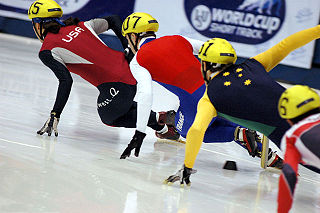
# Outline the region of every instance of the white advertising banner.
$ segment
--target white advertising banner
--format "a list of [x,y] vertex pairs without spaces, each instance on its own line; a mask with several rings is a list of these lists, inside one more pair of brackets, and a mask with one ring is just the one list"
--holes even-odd
[[[36,0],[1,0],[0,3],[0,15],[10,17],[23,19],[28,20],[28,17],[26,11],[29,9],[30,5]],[[74,13],[84,7],[90,0],[56,0],[56,1],[63,9],[63,11],[65,15]]]
[[[145,12],[149,13],[157,19],[160,24],[158,36],[178,34],[205,41],[210,38],[217,37],[224,38],[231,42],[240,57],[252,57],[266,50],[291,34],[304,29],[315,26],[319,23],[320,7],[320,0],[129,0],[113,1],[112,5],[109,1],[101,0],[55,0],[62,6],[65,17],[70,15],[81,18],[85,20],[95,17],[112,14],[117,14],[124,18],[133,11]],[[27,20],[27,11],[29,7],[34,0],[0,0],[0,16],[19,18]],[[314,49],[314,41],[307,45],[293,52],[282,61],[283,64],[306,68],[310,68],[311,66]]]
[[[103,0],[54,0],[62,7],[63,13],[62,20],[71,16],[79,18],[81,20],[85,21],[93,18],[102,17],[115,14],[119,15],[123,19],[127,16],[133,12],[135,1],[133,0],[107,0],[109,1]],[[25,20],[29,20],[27,14],[28,10],[31,5],[35,0],[0,0],[0,16],[15,18]],[[108,34],[114,35],[112,31],[108,31]]]
[[[211,38],[218,37],[224,38],[231,42],[239,57],[252,57],[266,50],[288,36],[298,31],[315,26],[319,24],[320,4],[320,0],[217,0],[136,0],[134,10],[138,12],[145,12],[149,13],[159,21],[160,26],[158,36],[178,34],[205,41]],[[294,51],[282,61],[283,64],[306,68],[310,68],[311,66],[314,49],[314,41],[307,45]]]

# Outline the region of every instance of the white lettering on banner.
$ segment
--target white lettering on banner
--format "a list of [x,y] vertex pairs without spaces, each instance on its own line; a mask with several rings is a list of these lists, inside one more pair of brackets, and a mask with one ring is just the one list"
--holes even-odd
[[118,95],[120,91],[115,89],[116,88],[111,87],[113,88],[110,88],[109,92],[111,96],[111,99],[105,99],[104,101],[97,104],[98,108],[106,106],[111,102],[112,102],[113,98]]
[[217,32],[227,34],[235,34],[239,36],[245,37],[258,39],[262,39],[263,38],[262,33],[263,35],[263,31],[261,30],[254,29],[230,25],[229,25],[213,23],[210,26],[209,31],[213,32]]
[[262,39],[263,37],[262,35],[263,31],[259,30],[251,29],[249,28],[237,27],[236,35],[237,35],[250,38],[255,38]]
[[222,24],[212,23],[209,30],[212,32],[217,32],[227,34],[234,34],[234,33],[237,28],[237,27],[232,25],[228,25]]
[[65,35],[70,39],[65,39],[63,38],[62,40],[69,43],[70,42],[75,38],[82,32],[80,31],[84,31],[82,28],[78,27],[77,27],[73,30],[75,31],[71,31],[68,35]]
[[212,21],[217,22],[222,22],[226,24],[243,26],[244,27],[253,27],[257,29],[261,29],[266,30],[267,34],[272,34],[273,31],[278,29],[280,25],[281,20],[277,17],[272,17],[261,15],[255,15],[251,13],[246,13],[237,11],[227,10],[216,8],[212,8]]
[[179,112],[179,119],[176,126],[177,130],[182,131],[183,126],[184,122],[184,116],[181,112],[180,110]]

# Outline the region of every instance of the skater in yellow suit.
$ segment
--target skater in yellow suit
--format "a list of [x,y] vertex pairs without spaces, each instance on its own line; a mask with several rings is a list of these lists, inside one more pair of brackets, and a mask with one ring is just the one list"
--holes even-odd
[[199,58],[201,59],[202,73],[207,86],[206,91],[198,103],[197,114],[194,122],[188,132],[186,139],[186,143],[185,158],[183,166],[175,175],[172,175],[165,181],[170,184],[176,181],[190,185],[190,175],[196,171],[191,168],[193,168],[196,158],[201,146],[205,132],[212,119],[218,116],[222,117],[246,127],[263,133],[280,148],[281,139],[284,134],[290,127],[279,115],[277,109],[277,104],[280,97],[285,88],[272,79],[268,73],[271,70],[277,65],[292,51],[320,37],[320,24],[318,26],[298,32],[286,38],[276,45],[266,51],[251,58],[240,64],[235,64],[237,57],[235,51],[229,42],[223,39],[218,38],[214,38],[205,42],[199,52]]

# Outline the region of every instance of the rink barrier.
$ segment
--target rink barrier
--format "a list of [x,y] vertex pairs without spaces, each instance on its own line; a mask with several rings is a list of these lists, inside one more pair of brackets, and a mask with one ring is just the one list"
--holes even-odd
[[[270,75],[276,80],[292,84],[302,84],[307,85],[313,88],[320,89],[320,39],[316,41],[316,44],[313,61],[313,65],[311,69],[306,69],[283,65],[279,65],[270,72]],[[5,33],[32,38],[36,38],[34,32],[32,28],[31,22],[12,18],[2,17],[0,15],[0,32]],[[116,50],[122,51],[122,47],[120,42],[115,36],[111,35],[102,34],[98,36],[110,47]],[[246,59],[244,58],[239,58],[237,62],[238,63]]]

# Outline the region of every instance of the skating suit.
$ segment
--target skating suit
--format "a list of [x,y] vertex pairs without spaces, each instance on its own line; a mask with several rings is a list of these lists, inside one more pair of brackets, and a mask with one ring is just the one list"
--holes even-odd
[[294,191],[297,180],[298,169],[298,165],[301,161],[306,165],[310,165],[320,170],[320,114],[315,114],[304,119],[297,124],[293,125],[291,129],[287,131],[282,140],[282,147],[285,152],[284,165],[280,179],[279,183],[278,204],[278,212],[283,213],[289,211],[292,205]]
[[39,55],[44,64],[51,68],[59,80],[59,86],[56,100],[53,111],[61,113],[68,99],[72,83],[72,79],[70,72],[77,74],[99,89],[100,93],[97,103],[98,112],[102,121],[107,124],[111,124],[113,120],[117,118],[128,111],[131,106],[136,90],[136,81],[131,73],[127,62],[123,53],[110,48],[103,43],[97,35],[108,30],[108,22],[104,19],[95,19],[85,22],[81,22],[77,25],[62,27],[58,34],[48,33],[41,48]]
[[279,98],[284,88],[273,80],[267,72],[271,70],[283,60],[290,52],[320,37],[320,25],[298,32],[286,38],[271,48],[238,65],[232,65],[225,70],[219,73],[214,73],[208,86],[207,90],[199,101],[197,113],[193,124],[189,130],[187,136],[185,164],[188,168],[192,168],[201,145],[206,130],[213,118],[220,116],[244,126],[265,134],[278,146],[280,146],[282,136],[289,127],[287,123],[279,117],[277,106]]
[[[197,109],[197,103],[202,96],[205,90],[204,81],[202,77],[200,63],[194,55],[194,50],[193,46],[188,40],[181,36],[176,35],[174,36],[165,36],[157,39],[149,38],[144,41],[137,53],[135,57],[130,64],[130,67],[133,72],[138,72],[146,70],[150,73],[151,79],[157,82],[179,97],[180,105],[176,115],[175,121],[178,132],[185,138],[187,133],[195,117]],[[237,125],[231,122],[218,118],[213,122],[204,138],[204,142],[231,142],[234,138],[234,130]],[[144,83],[147,78],[143,78]]]
[[252,129],[256,130],[264,134],[279,146],[283,135],[289,127],[289,124],[279,116],[277,109],[279,99],[285,88],[275,82],[260,63],[254,59],[250,59],[238,65],[233,65],[213,78],[208,85],[207,94],[211,102],[215,108],[219,116]]

